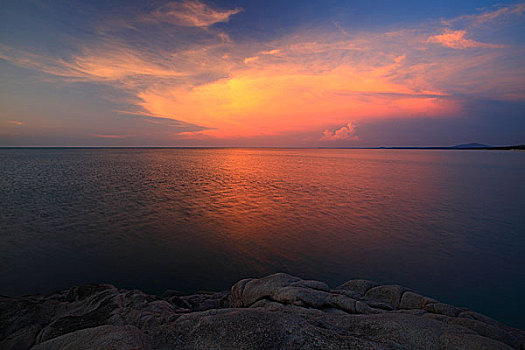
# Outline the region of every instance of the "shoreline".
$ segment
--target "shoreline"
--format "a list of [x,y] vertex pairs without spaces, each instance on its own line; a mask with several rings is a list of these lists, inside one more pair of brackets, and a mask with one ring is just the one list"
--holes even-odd
[[288,349],[349,348],[378,349],[403,347],[409,349],[427,348],[468,349],[525,349],[525,331],[510,327],[477,312],[443,303],[398,285],[382,285],[368,280],[351,280],[331,290],[324,282],[307,280],[280,273],[257,279],[244,279],[233,285],[230,291],[185,293],[169,290],[160,295],[150,295],[137,290],[123,290],[108,284],[89,284],[44,295],[30,295],[14,297],[0,296],[0,349],[92,349],[187,349],[194,348],[257,349],[280,348]]

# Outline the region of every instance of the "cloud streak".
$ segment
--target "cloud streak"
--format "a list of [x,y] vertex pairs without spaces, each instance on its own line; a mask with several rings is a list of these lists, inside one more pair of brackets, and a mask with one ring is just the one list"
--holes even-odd
[[454,24],[460,22],[467,22],[473,25],[477,25],[484,24],[494,21],[498,19],[503,19],[509,16],[521,16],[525,11],[525,2],[519,2],[521,3],[506,5],[508,6],[502,6],[495,10],[486,10],[478,14],[474,14],[461,16],[453,19],[443,21],[444,24],[449,25]]
[[445,29],[442,34],[431,36],[426,40],[431,43],[436,43],[449,48],[457,49],[480,48],[502,48],[505,46],[501,45],[491,44],[478,42],[474,40],[465,37],[467,33],[466,30],[455,30]]
[[243,10],[239,8],[228,10],[222,10],[214,9],[207,5],[199,1],[183,0],[185,1],[174,2],[170,2],[153,11],[150,16],[145,18],[148,20],[163,22],[182,26],[197,27],[208,27],[220,22],[228,22],[230,17],[242,11]]

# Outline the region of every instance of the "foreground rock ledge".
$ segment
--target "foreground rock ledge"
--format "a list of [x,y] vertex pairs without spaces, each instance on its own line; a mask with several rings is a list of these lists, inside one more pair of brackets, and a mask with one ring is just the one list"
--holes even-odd
[[280,273],[261,278],[241,280],[232,287],[230,292],[211,293],[203,292],[187,295],[170,290],[159,296],[149,295],[137,290],[122,290],[106,284],[89,284],[44,296],[0,297],[0,349],[281,349],[525,349],[525,332],[504,325],[488,317],[469,310],[442,303],[434,299],[422,296],[399,285],[383,285],[365,280],[352,280],[331,290],[324,282],[306,280]]

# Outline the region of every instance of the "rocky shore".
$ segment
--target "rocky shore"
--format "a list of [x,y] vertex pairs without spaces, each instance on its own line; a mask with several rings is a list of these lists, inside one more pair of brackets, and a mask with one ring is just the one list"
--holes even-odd
[[174,291],[167,291],[159,296],[146,294],[138,290],[123,290],[107,284],[90,284],[46,295],[36,295],[17,297],[0,297],[0,349],[265,349],[525,349],[525,332],[507,326],[488,317],[467,309],[445,304],[431,298],[422,296],[399,285],[384,285],[364,280],[351,280],[331,290],[324,282],[303,279],[280,273],[257,279],[246,279],[238,282],[228,291],[215,293],[199,292],[189,295]]

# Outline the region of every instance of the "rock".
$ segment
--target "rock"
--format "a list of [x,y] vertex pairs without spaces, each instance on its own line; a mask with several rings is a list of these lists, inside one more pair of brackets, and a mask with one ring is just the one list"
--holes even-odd
[[350,313],[357,313],[356,306],[356,300],[353,299],[339,294],[331,294],[329,297],[329,304],[332,305],[341,310]]
[[309,280],[299,280],[301,281],[294,282],[290,284],[290,286],[295,287],[300,287],[313,289],[328,292],[330,289],[328,285],[326,283],[317,281]]
[[474,334],[444,333],[439,339],[439,344],[438,342],[439,349],[462,350],[508,350],[512,348],[500,342]]
[[392,349],[525,349],[525,332],[507,326],[486,316],[425,297],[396,285],[384,285],[364,280],[352,280],[332,290],[324,283],[304,280],[285,274],[275,274],[259,279],[247,279],[237,282],[229,292],[198,292],[186,295],[170,291],[159,296],[149,295],[137,290],[120,290],[108,284],[92,284],[50,294],[19,297],[0,297],[0,349],[6,349],[274,349]]
[[421,309],[424,305],[424,299],[421,295],[414,293],[410,291],[405,291],[402,295],[399,306],[400,309]]
[[232,297],[233,305],[249,306],[252,305],[261,305],[261,300],[277,302],[284,304],[315,308],[332,308],[349,313],[375,313],[380,311],[371,309],[378,305],[388,309],[388,306],[379,301],[373,300],[363,303],[357,308],[355,299],[349,297],[338,290],[330,292],[328,287],[323,283],[312,281],[303,281],[291,276],[283,274],[274,274],[261,279],[253,279],[249,281],[244,280],[235,285],[232,289]]
[[237,307],[247,307],[259,300],[266,298],[271,298],[277,291],[283,287],[289,286],[295,282],[301,281],[302,279],[282,273],[278,273],[259,279],[242,280],[232,287],[232,297],[233,305]]
[[452,317],[454,317],[460,314],[462,310],[459,309],[455,307],[444,303],[438,303],[440,302],[436,303],[433,303],[424,305],[424,310],[428,311],[428,312],[440,314]]
[[362,299],[362,301],[366,301],[367,304],[371,307],[375,309],[379,309],[389,311],[395,310],[395,306],[394,308],[391,304],[383,302],[384,301],[377,301],[379,300],[364,298],[366,299]]
[[329,300],[330,294],[326,292],[308,288],[297,287],[293,287],[288,287],[279,288],[274,294],[270,296],[270,299],[284,304],[289,304],[302,306],[306,306],[316,308],[320,308],[330,306]]
[[496,326],[501,326],[503,325],[499,322],[491,318],[473,311],[467,310],[468,311],[463,311],[457,316],[460,317],[469,318],[471,319],[478,320],[484,323],[489,324]]
[[29,349],[35,342],[37,336],[41,329],[41,325],[35,324],[28,327],[20,329],[10,335],[0,342],[0,349]]
[[398,308],[401,300],[401,296],[406,289],[398,285],[383,285],[370,288],[364,295],[368,298],[373,299],[381,301],[390,305],[394,308]]
[[32,350],[43,350],[68,349],[72,350],[95,349],[114,349],[133,350],[140,349],[144,350],[151,349],[150,338],[137,328],[132,326],[100,326],[98,327],[85,329],[66,334],[41,343],[33,347]]
[[215,308],[223,308],[230,307],[231,301],[229,293],[225,292],[215,293],[200,294],[185,296],[180,297],[184,305],[186,305],[190,308],[195,311],[203,311]]
[[7,337],[20,330],[34,325],[47,324],[51,322],[66,309],[65,304],[52,299],[47,300],[44,296],[28,296],[26,297],[0,297],[0,340],[6,339]]
[[338,320],[337,325],[324,321],[322,316],[339,318],[345,316],[321,313],[303,308],[295,309],[281,309],[272,311],[259,308],[253,309],[229,309],[213,314],[208,312],[194,313],[181,317],[174,323],[165,326],[152,336],[157,342],[156,347],[163,349],[297,349],[379,349],[384,348],[381,343],[354,336],[349,331],[344,329],[343,320]]
[[249,306],[251,308],[261,308],[261,307],[271,309],[279,308],[283,307],[283,304],[266,299],[262,299]]
[[253,279],[243,279],[234,284],[231,289],[231,295],[232,303],[234,307],[242,307],[247,305],[243,305],[242,296],[245,287],[248,282],[252,280]]
[[56,319],[43,329],[36,341],[41,342],[69,333],[86,328],[89,328],[108,324],[114,311],[120,307],[110,298],[102,298],[100,294],[96,294],[96,297],[84,306],[87,312],[83,313],[79,310],[79,305],[75,305],[75,309],[74,313],[79,315],[69,315]]
[[376,286],[378,286],[378,283],[372,281],[356,279],[357,280],[351,280],[337,287],[336,290],[349,290],[357,293],[360,295],[365,295],[368,290]]
[[348,297],[357,300],[362,298],[364,297],[360,294],[354,291],[348,290],[337,289],[330,291],[333,293],[347,296]]
[[508,345],[517,348],[520,344],[520,340],[516,337],[510,332],[507,332],[504,328],[500,328],[496,326],[479,321],[465,318],[461,318],[451,318],[449,324],[463,326],[470,329],[474,331],[481,336],[489,338],[504,343]]
[[366,302],[362,301],[357,301],[356,304],[356,313],[362,314],[366,314],[381,313],[381,311],[377,309],[374,309],[367,304]]

